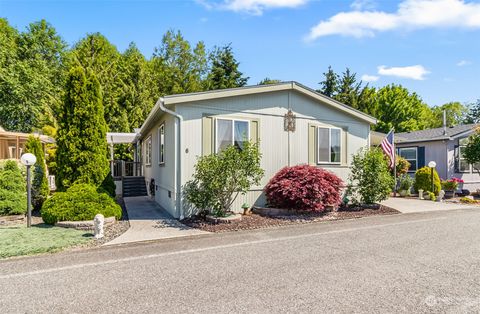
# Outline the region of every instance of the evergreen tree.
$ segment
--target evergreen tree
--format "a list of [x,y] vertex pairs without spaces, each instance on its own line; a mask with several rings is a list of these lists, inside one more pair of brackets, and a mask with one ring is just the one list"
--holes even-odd
[[324,79],[324,80],[319,83],[321,88],[317,91],[329,97],[333,97],[338,93],[339,78],[338,74],[334,72],[331,66],[329,66],[327,72],[323,73]]
[[131,131],[128,122],[128,116],[119,102],[120,92],[122,85],[120,67],[121,55],[115,46],[109,42],[107,38],[100,33],[88,34],[84,39],[82,39],[74,46],[70,60],[70,66],[74,66],[79,63],[84,68],[90,70],[97,78],[102,88],[102,101],[104,108],[105,119],[107,123],[109,130],[113,132],[126,132]]
[[348,67],[345,72],[343,72],[342,76],[339,81],[338,93],[333,97],[340,102],[348,105],[354,108],[358,108],[358,99],[360,95],[362,82],[357,82],[356,77],[356,73],[352,73]]
[[156,48],[152,60],[151,59],[155,80],[157,83],[156,89],[159,95],[167,95],[202,91],[204,87],[207,68],[207,61],[204,43],[199,41],[193,50],[190,44],[182,35],[179,31],[169,30],[163,37],[161,46]]
[[257,85],[263,85],[276,84],[281,83],[281,80],[273,79],[271,79],[267,77],[265,78],[258,83]]
[[235,59],[231,45],[230,44],[223,47],[217,47],[210,56],[211,68],[208,77],[208,88],[209,90],[230,88],[241,87],[247,84],[249,77],[244,77],[242,72],[239,71],[239,63]]
[[44,202],[48,196],[49,190],[45,160],[44,156],[45,156],[43,148],[41,142],[39,138],[34,136],[29,136],[25,146],[26,146],[26,151],[35,155],[37,160],[35,164],[33,173],[32,196],[32,203],[35,209],[39,210]]
[[59,127],[57,134],[57,148],[56,157],[57,171],[56,180],[57,187],[61,192],[75,183],[88,183],[99,186],[105,178],[109,170],[107,156],[106,125],[99,82],[91,70],[86,71],[80,66],[75,66],[69,72],[64,103],[60,114]]

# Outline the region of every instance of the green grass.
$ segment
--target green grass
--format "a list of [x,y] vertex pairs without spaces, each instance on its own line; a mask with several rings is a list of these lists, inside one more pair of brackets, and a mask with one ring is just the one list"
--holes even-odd
[[91,233],[87,231],[83,231],[65,228],[55,227],[43,224],[39,224],[28,228],[25,226],[20,226],[4,227],[0,228],[0,258],[51,252],[59,251],[65,248],[84,243],[92,239]]

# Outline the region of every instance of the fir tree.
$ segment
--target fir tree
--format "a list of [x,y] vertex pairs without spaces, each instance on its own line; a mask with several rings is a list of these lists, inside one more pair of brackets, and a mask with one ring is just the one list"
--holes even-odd
[[218,49],[218,46],[210,56],[211,62],[211,69],[208,78],[208,89],[212,90],[217,89],[222,89],[240,87],[244,86],[247,84],[249,77],[244,77],[242,72],[239,71],[239,62],[236,61],[232,49],[231,45],[227,45]]
[[329,97],[333,97],[337,94],[339,81],[339,77],[337,73],[334,72],[331,66],[329,66],[327,72],[323,73],[324,77],[324,80],[319,83],[321,88],[317,91]]
[[91,71],[86,71],[80,66],[75,66],[69,72],[64,103],[60,115],[57,137],[57,149],[56,156],[57,172],[56,181],[58,190],[64,190],[75,183],[89,183],[99,186],[107,175],[109,170],[107,157],[106,126],[99,82]]

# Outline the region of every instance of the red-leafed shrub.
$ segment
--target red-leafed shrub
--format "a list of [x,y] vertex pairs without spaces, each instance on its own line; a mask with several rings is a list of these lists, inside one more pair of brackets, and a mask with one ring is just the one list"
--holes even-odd
[[280,170],[269,182],[265,188],[265,192],[268,204],[273,207],[297,210],[316,211],[323,211],[327,205],[339,205],[341,201],[340,191],[343,186],[342,180],[332,173],[323,169],[308,165],[297,165],[299,166],[287,167]]

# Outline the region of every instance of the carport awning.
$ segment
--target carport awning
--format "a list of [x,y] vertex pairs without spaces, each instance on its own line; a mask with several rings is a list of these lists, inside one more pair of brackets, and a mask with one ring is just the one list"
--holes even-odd
[[107,135],[107,142],[109,145],[114,144],[129,144],[133,143],[137,134],[138,133],[116,133],[108,132]]

